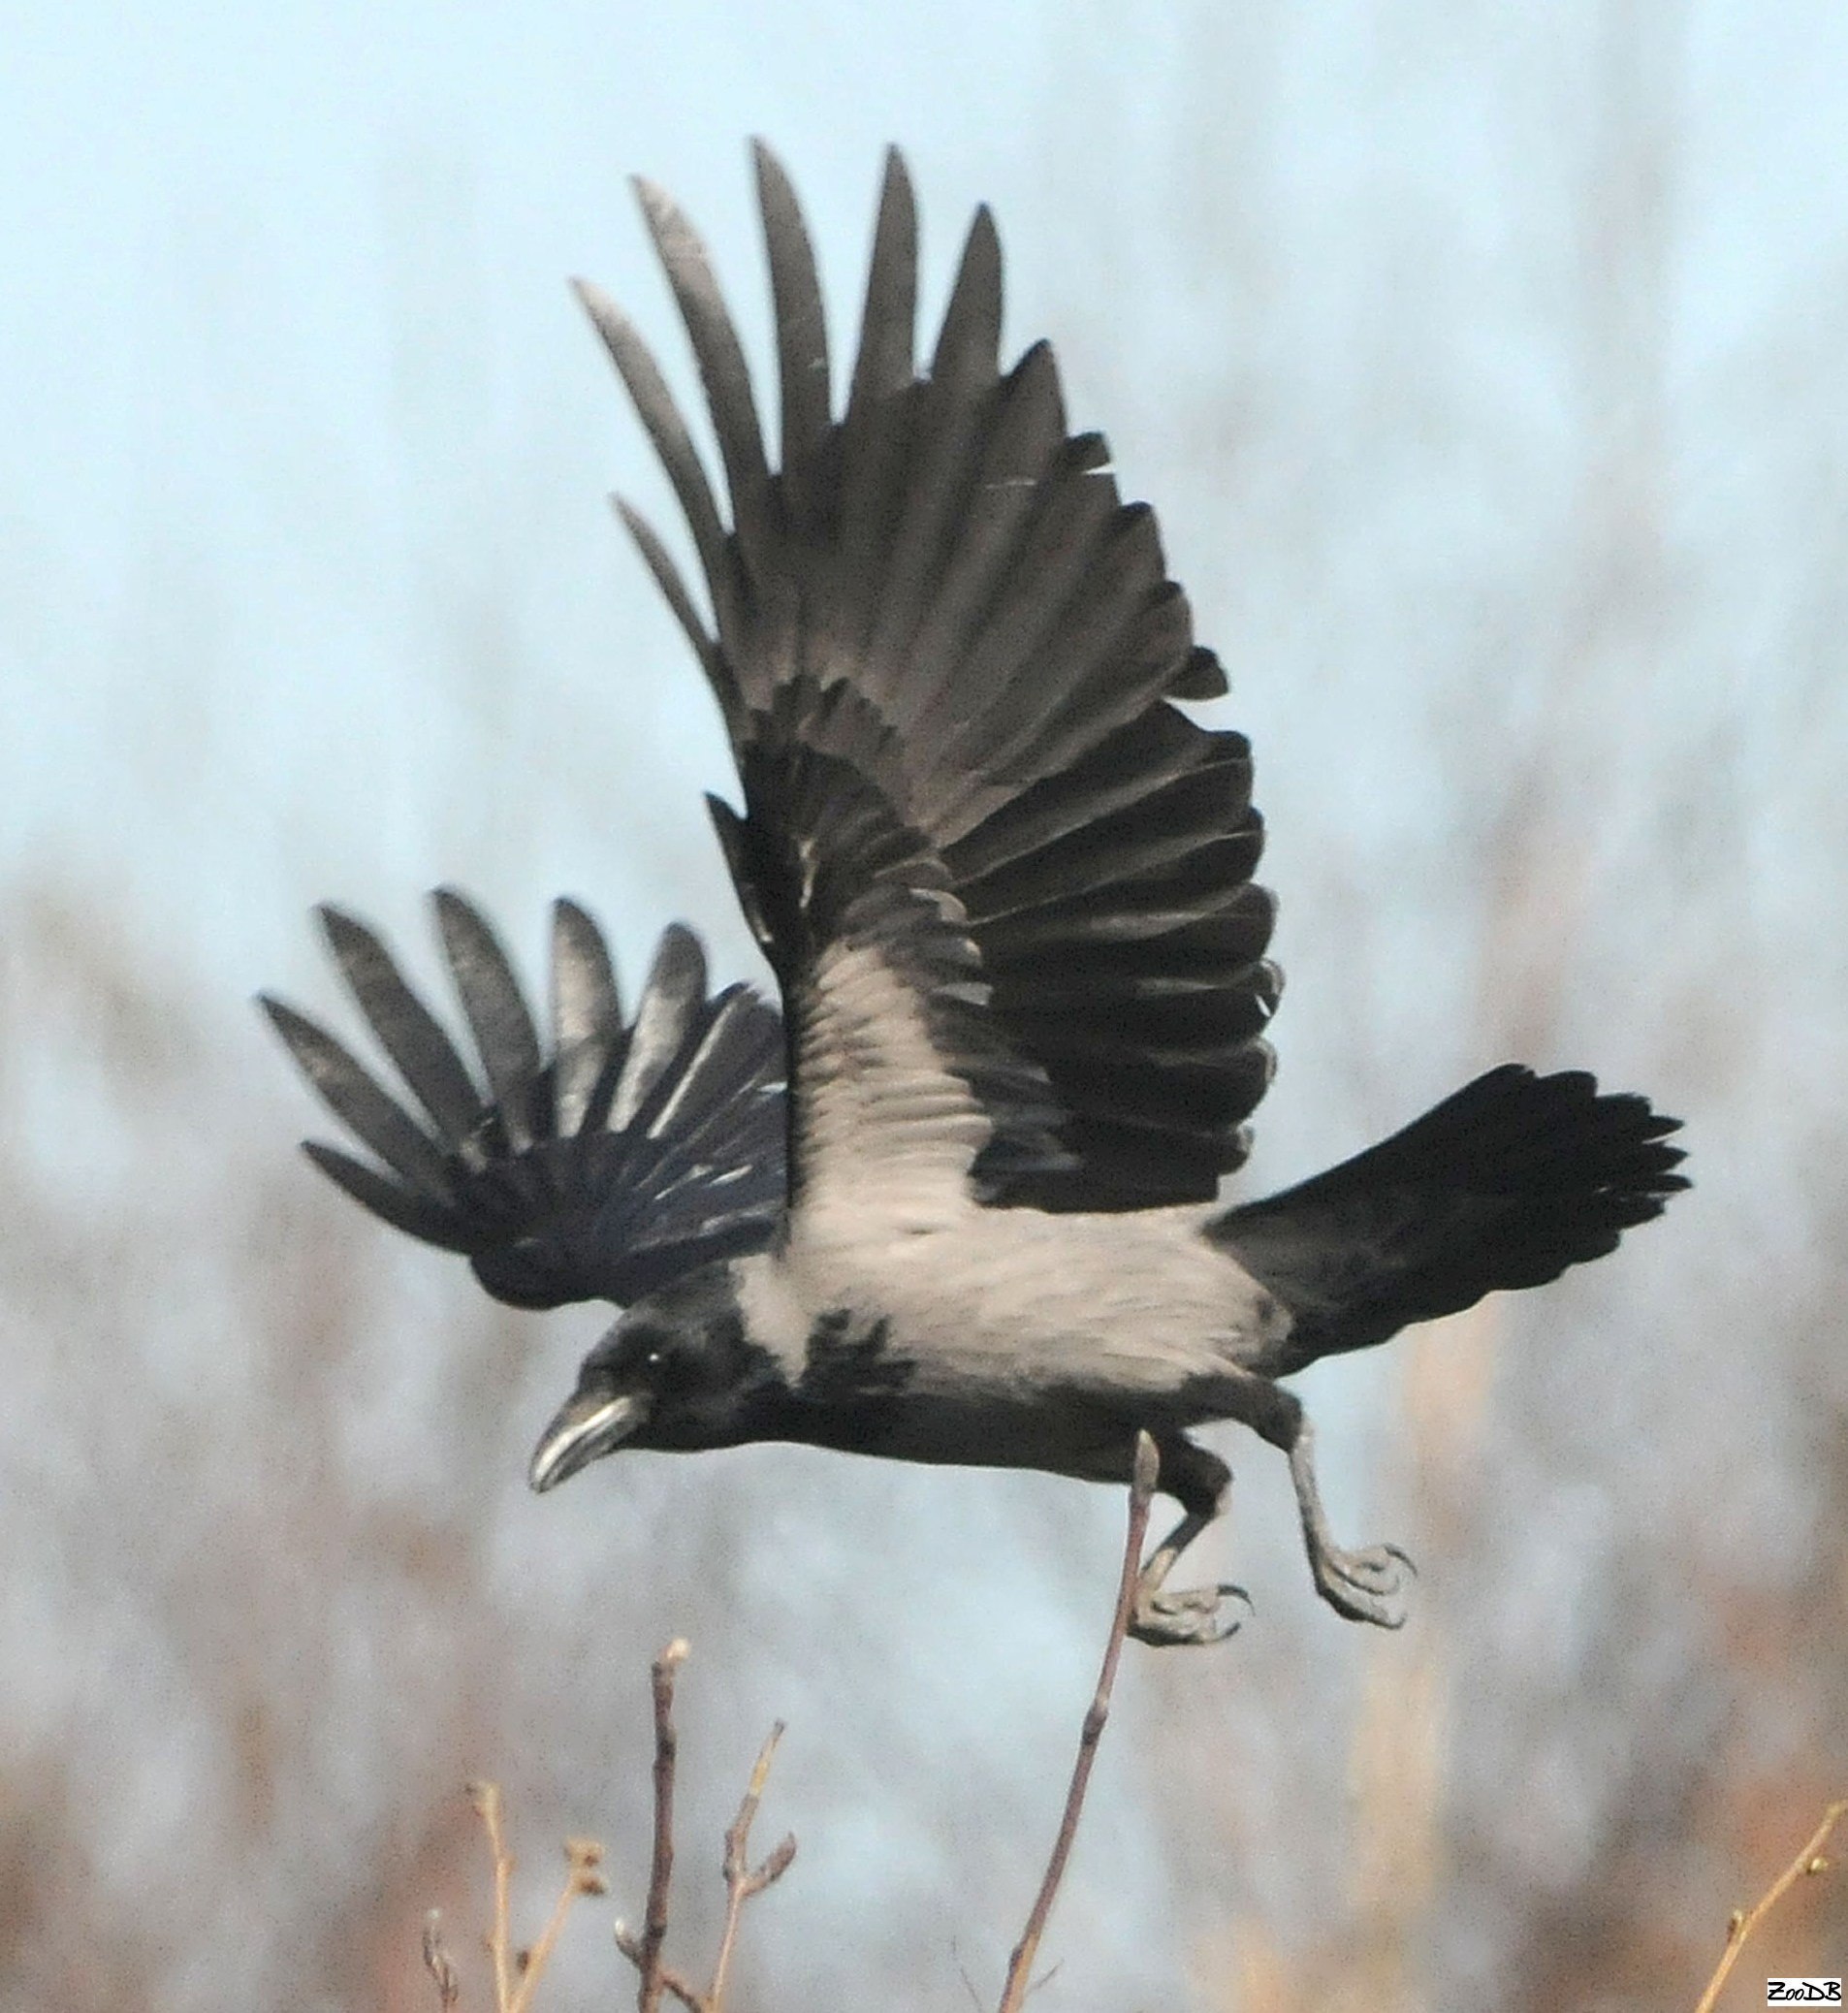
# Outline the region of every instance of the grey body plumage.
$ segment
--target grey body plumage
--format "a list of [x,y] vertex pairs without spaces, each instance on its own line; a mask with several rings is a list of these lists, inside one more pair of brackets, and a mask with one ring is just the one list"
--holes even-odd
[[620,1446],[692,1452],[777,1438],[921,1462],[1031,1467],[1086,1480],[1126,1482],[1137,1431],[1153,1431],[1183,1521],[1147,1562],[1133,1626],[1149,1642],[1211,1641],[1227,1630],[1224,1588],[1167,1591],[1173,1558],[1221,1509],[1230,1474],[1189,1429],[1236,1419],[1289,1454],[1317,1586],[1343,1614],[1395,1624],[1403,1555],[1336,1547],[1317,1497],[1308,1422],[1280,1376],[1607,1252],[1680,1187],[1673,1121],[1578,1074],[1492,1070],[1381,1145],[1285,1194],[1227,1211],[1216,1200],[1272,1070],[1264,1033],[1279,994],[1247,743],[1176,709],[1227,689],[1164,567],[1151,513],[1119,500],[1099,436],[1068,433],[1049,348],[1000,370],[1000,244],[978,211],[928,368],[915,365],[916,217],[902,162],[888,158],[855,367],[836,417],[818,280],[799,208],[780,166],[760,147],[755,158],[777,321],[781,465],[771,467],[744,355],[697,236],[666,196],[642,184],[643,207],[697,359],[726,478],[728,521],[661,373],[625,316],[593,288],[579,288],[664,465],[697,553],[709,616],[652,527],[620,506],[718,699],[744,788],[744,812],[708,800],[743,908],[782,991],[782,1017],[742,987],[709,998],[697,942],[670,931],[629,1023],[600,934],[575,904],[557,910],[549,1045],[486,921],[458,895],[439,896],[439,922],[480,1066],[467,1062],[363,924],[324,912],[335,959],[410,1095],[401,1102],[310,1020],[270,1002],[276,1025],[323,1097],[375,1158],[309,1149],[354,1197],[409,1233],[467,1254],[488,1289],[524,1306],[605,1296],[623,1309],[534,1453],[531,1482],[546,1489]]

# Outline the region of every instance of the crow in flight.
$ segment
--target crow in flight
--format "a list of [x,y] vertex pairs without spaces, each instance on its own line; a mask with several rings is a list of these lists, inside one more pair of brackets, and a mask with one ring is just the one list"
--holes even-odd
[[1288,1192],[1229,1209],[1216,1201],[1273,1070],[1264,1033],[1279,995],[1247,740],[1178,709],[1227,689],[1164,564],[1151,510],[1120,500],[1099,435],[1068,432],[1052,350],[1041,341],[1000,369],[1001,255],[990,213],[977,210],[929,364],[915,362],[916,215],[903,160],[887,157],[856,359],[838,417],[815,263],[789,180],[761,145],[754,162],[775,313],[781,466],[772,468],[744,353],[698,236],[667,196],[643,182],[639,198],[696,357],[723,468],[727,511],[651,353],[609,299],[579,288],[684,511],[705,590],[703,605],[655,531],[625,504],[621,514],[697,655],[730,734],[745,808],[708,799],[742,907],[781,987],[782,1015],[741,986],[710,996],[698,940],[672,927],[627,1022],[602,937],[582,908],[556,906],[549,1048],[493,931],[459,894],[436,895],[438,926],[480,1064],[467,1063],[369,930],[337,909],[321,911],[334,959],[409,1097],[391,1096],[333,1037],[278,1001],[265,1005],[315,1089],[374,1160],[309,1143],[314,1162],[371,1211],[416,1237],[467,1255],[487,1290],[524,1308],[603,1297],[621,1309],[532,1455],[530,1484],[544,1491],[619,1447],[693,1452],[775,1439],[928,1463],[1027,1467],[1120,1486],[1145,1427],[1183,1517],[1141,1572],[1133,1632],[1157,1645],[1215,1641],[1231,1629],[1230,1587],[1168,1588],[1174,1559],[1225,1507],[1230,1471],[1189,1428],[1237,1419],[1288,1455],[1315,1584],[1343,1616],[1396,1626],[1406,1558],[1392,1547],[1343,1550],[1323,1517],[1294,1370],[1606,1254],[1682,1186],[1673,1120],[1578,1073],[1495,1068],[1385,1141]]

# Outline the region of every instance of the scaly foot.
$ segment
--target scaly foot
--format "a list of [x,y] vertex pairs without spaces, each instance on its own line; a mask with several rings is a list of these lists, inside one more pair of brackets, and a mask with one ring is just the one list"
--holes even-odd
[[1322,1597],[1346,1618],[1364,1621],[1392,1630],[1404,1625],[1405,1612],[1401,1597],[1408,1578],[1416,1578],[1416,1569],[1408,1555],[1396,1546],[1383,1545],[1347,1552],[1324,1540],[1311,1539],[1310,1559],[1315,1582]]
[[1237,1614],[1227,1616],[1224,1612],[1227,1602],[1238,1602],[1249,1612],[1253,1606],[1244,1588],[1229,1583],[1169,1591],[1145,1583],[1139,1586],[1128,1633],[1137,1640],[1155,1646],[1205,1646],[1222,1642],[1236,1632],[1243,1618]]

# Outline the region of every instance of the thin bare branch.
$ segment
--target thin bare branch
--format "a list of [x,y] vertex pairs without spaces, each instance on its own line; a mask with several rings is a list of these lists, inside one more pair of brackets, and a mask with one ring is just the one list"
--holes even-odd
[[[695,1988],[672,1966],[662,1964],[659,1968],[660,1982],[665,1993],[678,2000],[691,2013],[705,2013],[705,2003]],[[615,1941],[617,1949],[640,1971],[644,1962],[643,1944],[621,1921],[615,1924]]]
[[480,1816],[489,1840],[494,1864],[494,1902],[492,1922],[487,1941],[494,1972],[496,2013],[511,2013],[513,1987],[510,1936],[510,1884],[514,1862],[505,1844],[501,1821],[501,1796],[497,1783],[478,1780],[467,1785],[469,1800]]
[[665,1984],[662,1954],[668,1926],[668,1902],[674,1853],[672,1827],[677,1741],[672,1715],[676,1677],[690,1648],[685,1639],[675,1639],[663,1650],[651,1668],[655,1734],[653,1839],[651,1872],[640,1949],[638,2013],[657,2013]]
[[1832,1864],[1823,1852],[1836,1825],[1848,1811],[1848,1798],[1828,1805],[1821,1821],[1801,1849],[1749,1911],[1736,1909],[1729,1923],[1726,1949],[1696,2008],[1696,2013],[1711,2013],[1743,1947],[1768,1915],[1799,1880],[1823,1874]]
[[[493,1967],[496,2013],[529,2013],[532,1997],[551,1958],[572,1904],[582,1896],[600,1896],[608,1890],[598,1869],[604,1850],[596,1840],[579,1838],[566,1840],[567,1875],[563,1889],[543,1931],[530,1949],[515,1955],[511,1942],[510,1889],[514,1862],[505,1840],[499,1785],[478,1780],[467,1785],[469,1800],[481,1818],[493,1855],[494,1891],[492,1924],[486,1940]],[[458,2004],[460,1991],[454,1968],[441,1942],[439,1917],[433,1909],[427,1919],[424,1940],[424,1963],[436,1981],[444,2009]]]
[[442,1939],[440,1911],[433,1908],[427,1914],[422,1944],[424,1965],[437,1986],[440,2008],[446,2013],[460,2002],[460,1980]]
[[781,1877],[796,1854],[796,1839],[788,1834],[754,1871],[749,1865],[749,1836],[765,1787],[778,1743],[784,1731],[784,1722],[777,1721],[763,1743],[736,1816],[726,1834],[723,1868],[727,1888],[727,1909],[711,1986],[706,1997],[706,2013],[722,2013],[731,1961],[743,1907],[748,1901]]
[[1127,1539],[1116,1607],[1095,1695],[1085,1717],[1077,1756],[1061,1823],[1044,1876],[1022,1935],[1012,1955],[998,2013],[1017,2013],[1027,1996],[1031,1969],[1074,1840],[1095,1758],[1107,1716],[1121,1652],[1131,1615],[1152,1500],[1159,1479],[1159,1457],[1153,1438],[1145,1431],[1138,1433],[1134,1453]]
[[598,1869],[603,1856],[603,1848],[595,1839],[567,1839],[565,1846],[568,1868],[565,1883],[541,1934],[521,1962],[519,1984],[514,1994],[510,2013],[528,2013],[535,1989],[549,1963],[573,1902],[581,1897],[607,1894],[607,1885]]

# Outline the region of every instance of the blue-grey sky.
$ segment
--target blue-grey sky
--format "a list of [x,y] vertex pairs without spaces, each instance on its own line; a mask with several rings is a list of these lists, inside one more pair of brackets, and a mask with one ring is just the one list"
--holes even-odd
[[[995,201],[1010,254],[1010,340],[1061,336],[1080,419],[1108,424],[1137,483],[1164,501],[1161,373],[1204,370],[1235,341],[1211,276],[1190,288],[1175,227],[1263,221],[1265,285],[1289,296],[1308,386],[1341,398],[1356,287],[1374,279],[1351,237],[1397,190],[1465,283],[1566,144],[1545,129],[1599,53],[1596,13],[1338,5],[1279,33],[1270,11],[967,6],[748,8],[696,6],[9,8],[0,125],[0,652],[10,715],[0,861],[114,880],[197,961],[275,970],[304,894],[330,885],[395,910],[398,890],[485,869],[520,903],[556,879],[608,883],[613,849],[582,850],[616,719],[659,761],[663,737],[717,758],[688,668],[593,498],[615,482],[657,495],[638,438],[561,283],[588,270],[673,332],[625,194],[632,170],[666,182],[709,231],[749,329],[764,320],[741,143],[761,131],[784,151],[811,210],[841,332],[857,287],[879,148],[898,138],[912,155],[939,278],[972,202]],[[1677,209],[1673,355],[1682,383],[1712,367],[1782,294],[1800,296],[1837,257],[1848,194],[1848,16],[1791,4],[1694,6],[1673,108],[1691,132]],[[1270,121],[1229,188],[1189,171],[1201,129],[1240,120],[1244,83],[1261,82]],[[1486,381],[1517,400],[1548,389],[1493,307],[1482,319]],[[497,740],[504,805],[457,802],[471,734]],[[1526,130],[1506,78],[1556,71]],[[459,658],[473,657],[481,690],[453,704]],[[579,792],[552,818],[562,747]],[[1212,575],[1190,582],[1209,621],[1223,591]],[[1241,80],[1240,52],[1263,43],[1267,74]],[[1131,410],[1093,410],[1117,385],[1136,388]]]
[[[926,188],[940,268],[976,196],[1028,175],[1049,109],[1042,19],[816,8],[778,22],[748,9],[35,9],[9,31],[0,179],[7,190],[0,395],[5,411],[1,620],[17,770],[0,817],[5,856],[126,877],[163,927],[268,931],[271,963],[300,903],[276,904],[277,879],[318,855],[350,891],[476,867],[465,814],[444,798],[455,742],[471,730],[433,687],[455,677],[455,657],[479,651],[482,731],[507,736],[509,818],[546,791],[553,749],[583,743],[546,712],[581,704],[588,732],[609,738],[620,701],[610,682],[651,591],[620,553],[600,494],[645,477],[612,383],[562,283],[589,270],[657,309],[625,176],[640,169],[676,188],[736,268],[751,245],[743,138],[773,134],[789,152],[836,279],[837,305],[856,281],[881,144],[910,144]],[[687,668],[655,627],[644,627],[673,725],[702,719]],[[748,268],[740,311],[761,326],[756,274]]]

